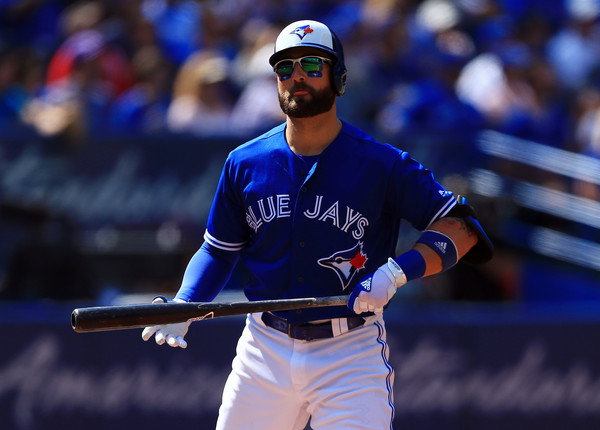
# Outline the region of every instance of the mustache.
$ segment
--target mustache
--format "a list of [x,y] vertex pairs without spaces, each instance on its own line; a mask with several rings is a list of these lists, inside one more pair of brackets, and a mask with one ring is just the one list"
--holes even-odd
[[288,91],[290,95],[297,91],[306,91],[310,93],[312,95],[314,95],[314,89],[307,85],[307,84],[299,82],[299,83],[294,84]]

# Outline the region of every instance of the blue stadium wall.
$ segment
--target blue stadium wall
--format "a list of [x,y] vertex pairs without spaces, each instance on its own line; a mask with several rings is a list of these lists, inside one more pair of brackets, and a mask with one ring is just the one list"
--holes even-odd
[[[587,304],[503,305],[480,306],[452,304],[410,305],[394,302],[387,312],[388,343],[395,372],[395,428],[439,430],[600,429],[600,349],[597,342],[600,329],[600,306]],[[88,430],[166,429],[201,430],[214,428],[222,390],[244,321],[244,317],[230,317],[194,323],[188,335],[189,347],[184,351],[141,341],[139,329],[77,334],[70,327],[71,304],[9,304],[0,305],[0,330],[4,334],[0,359],[0,416],[4,430],[43,430],[84,428]]]

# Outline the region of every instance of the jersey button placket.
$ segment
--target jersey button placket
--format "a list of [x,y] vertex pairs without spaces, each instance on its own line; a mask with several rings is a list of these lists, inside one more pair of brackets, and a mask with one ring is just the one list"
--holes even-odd
[[296,202],[296,213],[294,217],[294,225],[292,230],[293,242],[297,245],[293,247],[293,258],[297,263],[295,266],[295,273],[292,273],[291,279],[296,288],[292,285],[292,289],[297,291],[297,294],[302,294],[301,292],[306,282],[305,275],[302,268],[306,267],[305,263],[307,243],[306,239],[307,219],[303,214],[304,206],[303,202],[307,197],[308,188],[307,177],[301,185]]

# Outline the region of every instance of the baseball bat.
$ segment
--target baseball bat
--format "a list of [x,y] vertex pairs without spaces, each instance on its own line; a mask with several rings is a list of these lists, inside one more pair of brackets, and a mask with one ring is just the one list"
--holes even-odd
[[290,310],[304,308],[347,305],[349,295],[323,297],[234,302],[192,302],[182,303],[178,302],[91,307],[74,309],[71,315],[71,324],[74,331],[79,333],[141,328],[148,326],[194,321],[236,315],[259,312]]

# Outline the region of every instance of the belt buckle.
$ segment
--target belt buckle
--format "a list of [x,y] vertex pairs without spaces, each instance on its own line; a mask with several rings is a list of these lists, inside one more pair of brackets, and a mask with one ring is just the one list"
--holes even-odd
[[[289,338],[297,340],[301,340],[308,341],[313,340],[313,338],[310,334],[310,329],[308,325],[300,324],[288,324],[288,328],[287,333]],[[292,333],[292,326],[295,329]]]

